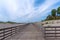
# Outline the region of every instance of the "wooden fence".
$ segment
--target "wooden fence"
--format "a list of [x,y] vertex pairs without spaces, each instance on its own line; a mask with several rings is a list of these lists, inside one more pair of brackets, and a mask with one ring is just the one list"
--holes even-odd
[[[45,40],[56,40],[59,39],[60,40],[60,26],[51,26],[53,27],[49,26],[48,27],[44,27],[44,36]],[[51,39],[49,39],[49,38],[50,38]]]
[[12,27],[0,29],[0,40],[4,40],[6,38],[10,36],[12,36],[20,32],[26,25],[21,25],[13,27]]

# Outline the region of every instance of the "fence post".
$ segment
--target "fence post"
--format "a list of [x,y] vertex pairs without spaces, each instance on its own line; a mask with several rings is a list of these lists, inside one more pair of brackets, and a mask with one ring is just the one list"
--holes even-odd
[[45,26],[43,30],[44,34],[44,39],[46,40],[46,37],[45,28]]
[[11,29],[11,36],[13,36],[12,30],[12,26]]
[[0,40],[4,40],[5,38],[5,29],[3,29],[3,38]]

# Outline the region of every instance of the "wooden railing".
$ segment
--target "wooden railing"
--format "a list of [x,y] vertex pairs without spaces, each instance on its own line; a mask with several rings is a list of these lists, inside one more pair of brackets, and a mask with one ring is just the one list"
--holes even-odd
[[[51,26],[47,27],[44,27],[44,36],[45,40],[48,40],[46,39],[50,38],[50,40],[55,40],[60,37],[60,26],[55,26],[49,27]],[[54,39],[51,39],[52,38]]]
[[4,40],[6,38],[10,36],[12,36],[20,32],[26,25],[21,25],[13,27],[12,27],[0,29],[0,40]]

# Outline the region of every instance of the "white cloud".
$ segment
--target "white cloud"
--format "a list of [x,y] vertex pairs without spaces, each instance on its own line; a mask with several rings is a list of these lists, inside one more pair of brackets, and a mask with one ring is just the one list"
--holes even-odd
[[8,20],[6,16],[5,18],[1,13],[0,16],[0,21],[7,21]]
[[19,17],[23,17],[23,16],[32,12],[33,10],[34,12],[33,3],[35,1],[29,0],[5,0],[4,3],[6,9],[8,9],[6,10],[10,12],[8,14],[10,18],[10,19],[14,20]]
[[42,13],[47,10],[52,8],[53,5],[60,1],[60,0],[47,0],[41,5],[40,5],[37,11],[40,13]]
[[[10,20],[17,20],[17,18],[28,19],[26,20],[25,21],[33,19],[36,17],[38,18],[38,15],[43,16],[45,15],[43,14],[46,14],[48,9],[52,8],[51,7],[51,6],[60,1],[60,0],[45,0],[44,4],[43,2],[42,5],[41,4],[37,10],[35,10],[35,9],[33,5],[34,5],[34,1],[36,0],[1,0],[3,1],[0,0],[0,7],[1,5],[0,9],[0,11],[3,6],[4,6],[4,7],[8,13],[6,14],[8,15]],[[4,17],[3,14],[2,16]],[[26,14],[27,16],[25,16]],[[1,13],[0,12],[0,14],[1,14]],[[27,14],[28,14],[29,15],[27,15]]]
[[31,18],[29,19],[36,17],[38,17],[38,15],[43,16],[44,16],[44,14],[48,13],[51,9],[52,7],[50,6],[52,6],[58,2],[60,1],[60,0],[47,0],[41,5],[40,5],[38,9],[31,12],[33,12],[33,13],[28,15],[27,19],[28,18]]

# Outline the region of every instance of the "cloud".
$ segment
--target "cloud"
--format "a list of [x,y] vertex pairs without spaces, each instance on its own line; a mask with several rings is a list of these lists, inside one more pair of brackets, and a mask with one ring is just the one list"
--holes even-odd
[[8,14],[10,18],[10,19],[14,20],[19,17],[23,17],[23,16],[32,12],[33,10],[33,1],[31,0],[5,0],[4,4],[5,6],[5,7],[9,13]]
[[[28,17],[28,18],[37,17],[39,16],[37,15],[43,16],[45,16],[43,15],[49,12],[50,12],[51,9],[53,5],[60,1],[60,0],[55,0],[57,1],[53,0],[46,0],[43,4],[39,6],[37,10],[34,10],[33,13],[29,14]],[[51,2],[51,3],[50,4],[50,2]]]
[[[45,16],[51,9],[53,5],[60,1],[60,0],[45,0],[40,6],[37,6],[38,8],[36,8],[34,7],[34,2],[35,2],[35,0],[5,0],[3,1],[3,0],[0,0],[0,15],[1,15],[1,17],[6,17],[4,19],[7,19],[11,21],[18,21],[18,22],[29,22],[30,21],[30,22],[36,21],[36,18],[37,20],[41,20],[41,17]],[[4,13],[4,11],[3,10],[7,11]],[[3,19],[3,18],[0,18],[0,19]],[[2,10],[2,8],[4,9]],[[3,11],[1,12],[1,10]],[[39,19],[40,18],[40,19]]]

